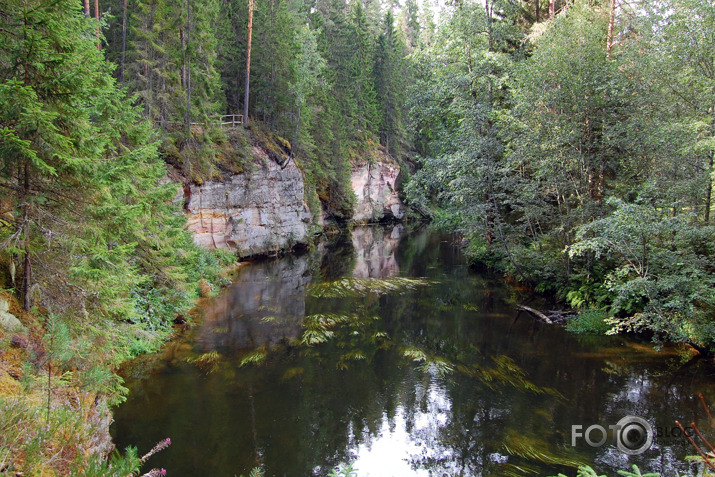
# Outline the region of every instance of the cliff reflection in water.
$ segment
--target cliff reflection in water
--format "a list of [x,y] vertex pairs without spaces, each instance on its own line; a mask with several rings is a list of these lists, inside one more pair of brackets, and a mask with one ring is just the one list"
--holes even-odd
[[338,261],[338,270],[333,270],[329,273],[333,278],[349,274],[356,278],[388,278],[398,275],[399,269],[395,254],[403,229],[402,224],[389,227],[362,227],[354,229],[350,234],[351,241],[342,240],[330,245],[322,244],[312,253],[253,263],[242,270],[238,278],[228,289],[206,306],[202,312],[203,322],[196,339],[203,353],[211,350],[256,348],[299,339],[302,333],[305,314],[306,286],[312,281],[316,263]]
[[389,278],[399,274],[399,268],[396,257],[396,252],[404,227],[400,225],[386,227],[361,227],[351,230],[352,244],[356,258],[355,266],[352,271],[352,276],[356,278]]
[[[695,398],[698,391],[715,398],[715,389],[697,366],[674,373],[680,358],[670,350],[656,355],[649,345],[618,337],[579,337],[516,313],[514,305],[530,298],[505,285],[501,279],[469,271],[459,250],[445,237],[430,231],[406,234],[400,226],[389,228],[360,228],[307,254],[249,264],[240,272],[235,283],[203,308],[204,321],[183,340],[168,347],[159,366],[143,369],[140,359],[127,377],[130,399],[116,410],[113,434],[119,447],[137,446],[141,454],[167,435],[173,446],[151,458],[148,466],[167,468],[169,475],[245,476],[257,464],[268,476],[325,476],[334,465],[353,463],[360,477],[426,475],[574,475],[577,462],[596,463],[600,473],[612,474],[637,462],[643,471],[687,475],[689,468],[681,459],[690,451],[685,443],[657,438],[652,450],[632,458],[617,452],[614,447],[569,446],[571,425],[613,424],[626,414],[641,415],[656,426],[667,426],[676,418],[704,423],[706,419]],[[321,324],[325,339],[314,345],[304,339],[310,322]],[[212,351],[218,363],[210,371],[187,361]],[[350,293],[318,296],[312,290],[338,283]],[[388,283],[392,292],[360,293],[360,287]]]
[[283,341],[290,341],[300,336],[302,328],[302,321],[305,315],[305,289],[312,279],[308,254],[296,257],[289,257],[279,260],[269,260],[249,265],[242,270],[238,279],[224,292],[203,309],[203,322],[197,333],[197,342],[203,353],[212,350],[253,348],[263,346],[271,346]]

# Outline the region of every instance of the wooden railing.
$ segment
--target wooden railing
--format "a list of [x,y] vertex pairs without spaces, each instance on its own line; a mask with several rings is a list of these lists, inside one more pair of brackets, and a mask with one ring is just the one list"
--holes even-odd
[[[209,124],[214,125],[218,125],[223,128],[226,127],[235,129],[243,124],[243,114],[229,114],[227,115],[217,115],[209,117]],[[184,122],[174,121],[168,121],[164,123],[173,128],[180,128],[186,125]],[[204,127],[208,124],[199,122],[191,122],[190,126]]]
[[221,127],[230,127],[235,128],[243,124],[243,114],[230,114],[228,115],[223,115],[218,117]]

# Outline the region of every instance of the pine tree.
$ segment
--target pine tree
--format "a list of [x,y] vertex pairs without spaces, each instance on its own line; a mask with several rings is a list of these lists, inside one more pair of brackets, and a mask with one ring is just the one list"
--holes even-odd
[[[94,23],[86,19],[75,2],[31,2],[9,1],[2,4],[0,13],[6,23],[19,34],[0,36],[0,131],[0,151],[2,159],[1,180],[5,191],[12,191],[16,222],[5,238],[6,251],[23,259],[23,293],[26,310],[31,308],[30,290],[42,273],[40,262],[48,221],[61,221],[64,213],[58,215],[57,205],[67,205],[66,196],[72,197],[81,176],[91,171],[92,161],[101,148],[94,136],[95,131],[90,124],[86,104],[107,85],[102,59],[94,43],[86,40],[94,37]],[[67,74],[83,68],[89,69],[87,74]]]

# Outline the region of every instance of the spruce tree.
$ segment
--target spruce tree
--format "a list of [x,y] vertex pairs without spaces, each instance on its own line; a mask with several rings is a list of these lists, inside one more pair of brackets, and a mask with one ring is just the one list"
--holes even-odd
[[394,17],[392,11],[388,10],[385,16],[380,35],[377,40],[377,48],[375,56],[374,75],[380,107],[380,141],[394,157],[398,157],[402,147],[402,110],[404,106],[405,76],[404,62],[405,50],[404,45],[398,36],[394,26]]

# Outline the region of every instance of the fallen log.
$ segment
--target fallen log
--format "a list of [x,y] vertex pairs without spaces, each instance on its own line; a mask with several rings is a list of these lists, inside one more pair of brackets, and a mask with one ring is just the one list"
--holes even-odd
[[516,310],[525,311],[531,314],[540,320],[548,324],[556,324],[565,322],[576,315],[578,311],[572,310],[551,310],[544,312],[540,311],[524,305],[518,305]]
[[553,324],[553,321],[546,315],[542,312],[527,306],[523,305],[519,305],[515,308],[520,311],[525,311],[540,319],[548,324]]

